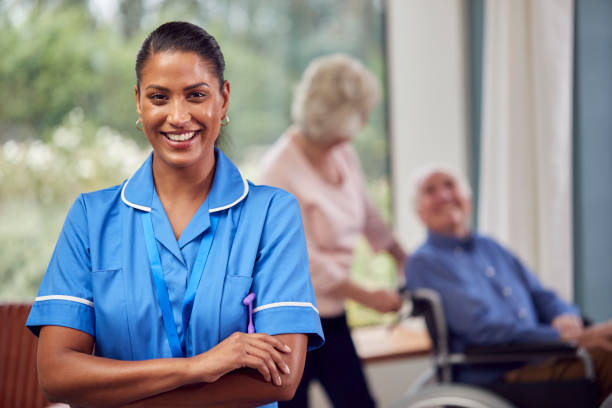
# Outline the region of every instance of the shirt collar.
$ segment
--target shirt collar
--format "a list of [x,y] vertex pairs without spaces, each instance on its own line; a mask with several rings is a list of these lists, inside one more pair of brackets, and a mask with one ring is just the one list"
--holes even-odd
[[468,250],[472,249],[474,244],[474,234],[470,232],[466,237],[459,238],[451,236],[446,236],[435,233],[431,231],[428,231],[427,236],[427,243],[436,247],[444,249],[454,249],[460,247],[463,249]]
[[[222,151],[215,147],[216,167],[212,188],[207,198],[208,203],[209,213],[220,211],[231,207],[242,201],[248,193],[249,189],[248,182],[233,163]],[[150,212],[153,199],[154,187],[152,170],[153,152],[147,159],[139,169],[125,183],[122,189],[121,198],[124,204],[141,211],[145,211]]]

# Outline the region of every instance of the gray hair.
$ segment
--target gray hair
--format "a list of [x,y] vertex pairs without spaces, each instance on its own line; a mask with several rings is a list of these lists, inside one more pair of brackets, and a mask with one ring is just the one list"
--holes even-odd
[[363,66],[359,61],[344,54],[333,54],[316,58],[310,62],[296,88],[292,106],[292,119],[305,136],[315,140],[324,140],[335,135],[342,135],[352,137],[361,127],[363,118],[380,99],[380,87],[374,75]]
[[428,178],[434,174],[439,173],[445,174],[450,176],[456,180],[458,188],[463,192],[468,199],[472,199],[472,190],[464,175],[460,172],[448,165],[443,163],[432,163],[420,167],[413,171],[410,178],[412,187],[410,191],[411,193],[410,200],[415,210],[418,210],[418,201],[420,197],[420,189],[422,185]]

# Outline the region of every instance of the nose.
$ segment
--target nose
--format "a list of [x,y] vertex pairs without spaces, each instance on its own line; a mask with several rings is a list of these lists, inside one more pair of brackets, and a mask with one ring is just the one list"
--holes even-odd
[[447,202],[451,200],[453,195],[451,189],[447,188],[439,188],[437,196],[438,196],[438,200],[442,202]]
[[183,101],[179,100],[175,100],[171,105],[170,111],[168,115],[168,121],[172,126],[181,128],[187,124],[191,118],[188,107]]

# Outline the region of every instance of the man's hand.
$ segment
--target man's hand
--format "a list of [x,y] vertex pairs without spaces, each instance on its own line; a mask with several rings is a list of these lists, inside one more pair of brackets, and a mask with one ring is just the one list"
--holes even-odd
[[552,321],[551,326],[559,332],[561,339],[575,339],[583,333],[584,329],[582,319],[578,316],[571,314],[563,314],[558,316]]
[[573,340],[581,347],[589,348],[602,349],[612,353],[612,321],[608,321],[584,329],[581,335]]

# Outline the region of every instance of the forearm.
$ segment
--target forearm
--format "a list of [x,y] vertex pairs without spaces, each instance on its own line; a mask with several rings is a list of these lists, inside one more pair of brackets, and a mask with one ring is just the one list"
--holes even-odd
[[492,322],[485,322],[473,323],[478,320],[472,319],[472,324],[468,326],[468,320],[464,327],[459,328],[456,332],[462,333],[467,342],[472,345],[483,346],[516,343],[533,343],[555,341],[559,340],[559,334],[552,326],[540,325],[530,328],[520,328],[510,323]]
[[279,335],[293,350],[288,356],[287,364],[290,368],[290,373],[280,373],[282,382],[280,386],[265,381],[259,373],[252,369],[245,368],[237,370],[225,375],[212,383],[199,383],[183,387],[130,404],[129,407],[162,407],[166,406],[179,407],[233,407],[238,408],[259,406],[273,401],[288,400],[292,398],[302,377],[307,345],[307,335]]
[[242,369],[226,375],[213,383],[201,383],[183,387],[127,405],[132,408],[163,407],[189,408],[194,407],[222,407],[243,408],[259,406],[275,401],[291,399],[295,390],[291,385],[289,375],[281,374],[283,385],[277,386],[264,380],[257,372],[251,369]]
[[125,404],[174,389],[181,386],[195,382],[195,378],[190,375],[189,364],[189,359],[160,359],[140,361],[121,361],[98,357],[75,351],[67,351],[52,357],[40,357],[39,366],[41,385],[48,399],[87,407],[104,406],[116,406]]
[[336,285],[329,290],[329,294],[339,297],[344,298],[350,299],[362,304],[367,304],[368,299],[369,291],[356,283],[349,278],[347,278]]
[[386,250],[393,258],[398,266],[398,273],[401,272],[403,273],[403,265],[407,260],[406,258],[407,256],[405,252],[398,242],[394,238],[393,240]]

